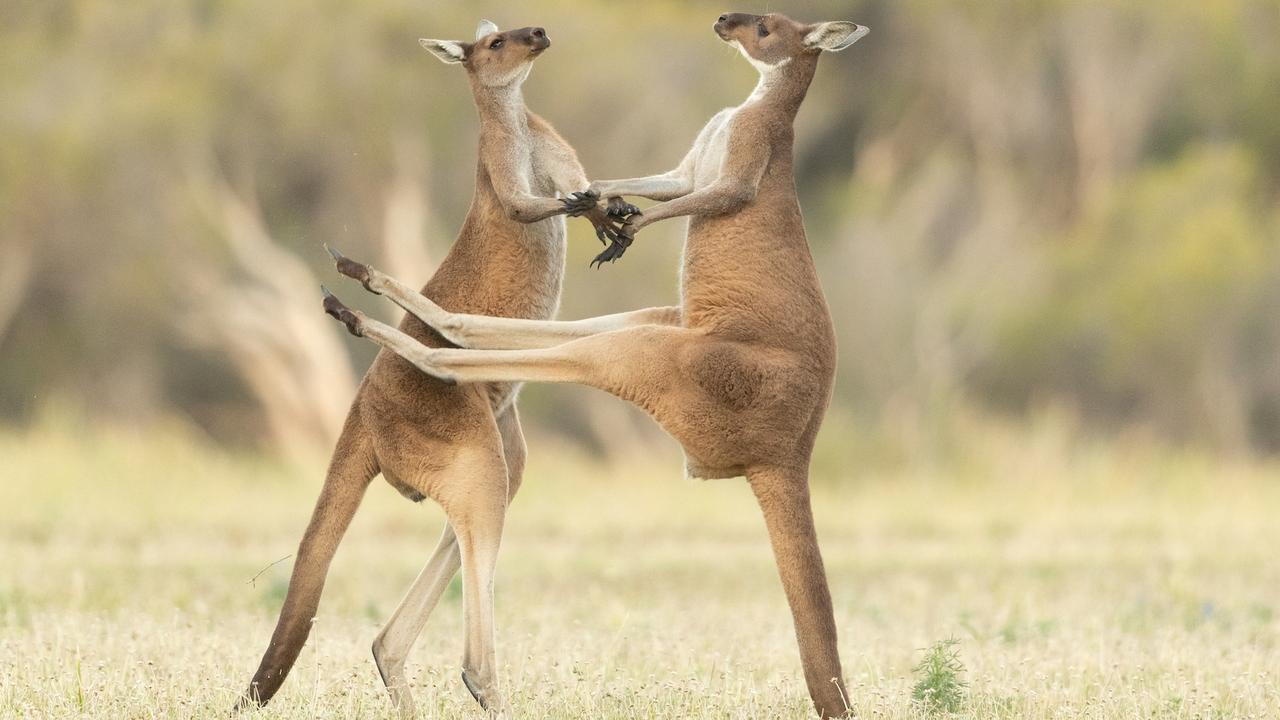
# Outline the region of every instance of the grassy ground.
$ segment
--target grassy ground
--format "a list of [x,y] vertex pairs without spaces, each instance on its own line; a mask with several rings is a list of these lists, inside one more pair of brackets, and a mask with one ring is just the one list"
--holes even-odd
[[[958,715],[976,718],[1280,718],[1280,521],[1280,476],[1273,467],[1215,465],[1154,452],[1093,451],[1067,445],[1051,432],[1001,443],[953,472],[914,469],[818,479],[819,525],[836,603],[847,679],[858,718],[911,718],[931,714],[911,697],[922,647],[954,636],[969,688]],[[229,707],[257,664],[285,590],[290,560],[257,572],[293,551],[319,485],[319,467],[297,469],[210,450],[176,432],[124,438],[64,428],[0,436],[0,440],[0,717],[214,717]],[[548,442],[533,441],[529,478],[511,513],[498,580],[499,650],[503,681],[520,718],[802,718],[809,712],[789,620],[758,513],[744,483],[683,481],[676,458],[602,469]],[[434,506],[409,504],[378,481],[339,553],[311,640],[280,696],[254,718],[387,717],[390,711],[367,648],[430,551],[442,520]],[[454,586],[429,624],[409,666],[425,718],[474,717],[476,712],[459,679],[462,599]]]

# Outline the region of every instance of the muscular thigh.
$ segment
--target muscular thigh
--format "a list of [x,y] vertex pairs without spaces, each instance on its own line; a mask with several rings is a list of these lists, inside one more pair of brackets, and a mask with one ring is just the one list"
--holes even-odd
[[736,474],[743,467],[792,451],[813,414],[812,391],[788,354],[758,349],[750,345],[680,328],[652,328],[627,331],[628,341],[611,344],[604,360],[614,386],[604,388],[643,407],[682,445],[691,462],[717,474]]
[[458,496],[472,492],[468,485],[484,484],[501,487],[504,493],[508,481],[503,438],[484,388],[480,386],[440,386],[409,402],[379,395],[376,391],[362,393],[362,418],[374,441],[375,453],[385,479],[402,494],[415,501],[430,497],[446,507]]

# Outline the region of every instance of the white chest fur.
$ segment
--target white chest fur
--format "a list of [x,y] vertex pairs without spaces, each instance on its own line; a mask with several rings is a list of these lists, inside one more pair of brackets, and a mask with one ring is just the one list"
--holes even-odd
[[706,127],[700,139],[702,146],[699,151],[694,174],[694,189],[700,189],[714,183],[721,173],[731,137],[732,120],[738,108],[731,108],[718,113]]

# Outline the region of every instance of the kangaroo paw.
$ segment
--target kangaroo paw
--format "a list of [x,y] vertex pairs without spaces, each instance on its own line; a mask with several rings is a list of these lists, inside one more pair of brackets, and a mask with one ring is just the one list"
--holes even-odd
[[628,237],[625,233],[622,233],[602,252],[592,261],[591,267],[598,268],[607,262],[612,263],[622,256],[631,243],[632,238]]
[[632,215],[642,215],[641,210],[636,206],[627,202],[620,196],[613,196],[608,199],[606,211],[609,216],[620,219],[624,219]]
[[571,217],[577,217],[597,207],[599,198],[599,195],[589,190],[587,191],[573,192],[570,196],[561,199],[567,214]]

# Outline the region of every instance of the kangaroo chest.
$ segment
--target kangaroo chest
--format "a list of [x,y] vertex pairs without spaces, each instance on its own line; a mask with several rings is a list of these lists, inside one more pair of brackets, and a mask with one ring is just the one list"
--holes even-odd
[[704,130],[700,139],[700,147],[694,170],[694,189],[701,189],[715,182],[720,175],[729,149],[732,136],[732,121],[738,109],[734,108],[723,112],[714,117]]

